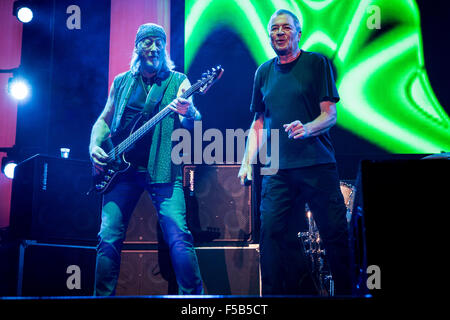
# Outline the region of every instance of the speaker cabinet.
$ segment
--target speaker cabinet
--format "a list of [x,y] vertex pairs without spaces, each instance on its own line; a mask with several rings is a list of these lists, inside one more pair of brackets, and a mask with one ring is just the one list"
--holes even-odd
[[58,158],[42,155],[36,155],[19,164],[16,168],[12,188],[10,225],[13,235],[22,239],[30,239],[42,241],[80,241],[95,242],[99,230],[101,214],[101,196],[94,193],[86,194],[91,186],[91,164],[86,161]]
[[259,245],[255,244],[250,244],[249,246],[241,247],[198,247],[196,251],[204,284],[205,293],[215,295],[260,295],[259,249]]
[[[218,166],[185,166],[183,172],[183,185],[185,193],[188,226],[194,237],[194,241],[198,246],[216,243],[254,242],[254,225],[252,217],[252,187],[242,187],[237,176],[240,166],[232,165],[220,165]],[[148,193],[143,192],[130,219],[125,242],[127,244],[158,244],[159,227],[156,210]]]
[[[196,251],[204,286],[205,294],[232,295],[260,295],[259,254],[258,245],[251,244],[243,247],[197,247]],[[167,251],[149,250],[123,250],[120,274],[116,291],[116,295],[156,295],[177,294],[177,287],[175,275],[172,270],[169,256]]]
[[154,250],[122,250],[120,272],[115,294],[119,296],[142,295],[158,295],[177,294],[178,290],[176,280],[167,250]]
[[18,247],[18,243],[13,241],[0,241],[0,296],[12,296],[16,295],[17,291],[17,272],[19,252]]
[[190,229],[194,236],[196,243],[201,244],[211,242],[252,242],[253,238],[253,229],[252,208],[251,203],[252,197],[251,186],[246,187],[242,186],[237,176],[240,167],[236,165],[223,165],[205,166],[185,166],[183,172],[183,183],[185,190],[188,222]]
[[[447,229],[447,224],[442,222],[443,217],[448,214],[448,187],[450,167],[450,160],[404,160],[378,161],[366,160],[361,162],[362,203],[365,226],[365,234],[368,266],[375,266],[379,267],[378,278],[381,289],[372,289],[368,292],[375,296],[389,296],[396,297],[398,293],[407,294],[421,294],[434,293],[446,286],[444,282],[446,275],[440,271],[445,248]],[[374,270],[367,274],[369,283],[377,279]]]
[[95,275],[96,247],[62,245],[39,243],[32,241],[24,240],[19,247],[19,252],[17,280],[17,296],[89,296],[93,294]]
[[158,231],[159,227],[156,210],[148,193],[145,190],[142,194],[130,219],[127,231],[126,238],[124,242],[126,244],[133,244],[137,243],[146,244],[158,244]]

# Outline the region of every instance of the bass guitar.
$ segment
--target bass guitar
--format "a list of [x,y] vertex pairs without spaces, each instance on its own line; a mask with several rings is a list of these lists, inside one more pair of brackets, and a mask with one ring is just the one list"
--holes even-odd
[[[135,128],[142,118],[142,114],[138,115],[133,121],[130,133],[125,139],[116,139],[118,137],[109,138],[104,141],[101,146],[108,156],[104,161],[106,164],[101,172],[94,168],[93,179],[93,185],[92,189],[99,193],[104,193],[108,191],[115,181],[117,176],[128,170],[131,165],[126,159],[126,153],[134,148],[136,142],[142,138],[157,124],[172,112],[168,105],[138,128]],[[222,75],[224,70],[219,65],[203,74],[203,78],[195,83],[180,96],[185,99],[196,93],[204,94]],[[119,143],[115,144],[116,140],[119,140]]]

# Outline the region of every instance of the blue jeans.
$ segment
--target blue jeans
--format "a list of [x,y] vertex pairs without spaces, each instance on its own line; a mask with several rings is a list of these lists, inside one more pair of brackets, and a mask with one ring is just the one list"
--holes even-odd
[[121,248],[126,235],[129,220],[144,189],[150,194],[158,214],[158,218],[164,239],[168,246],[178,285],[179,294],[203,294],[203,287],[197,258],[193,244],[193,238],[187,226],[186,219],[186,208],[181,179],[177,180],[173,183],[161,184],[151,184],[147,172],[137,172],[130,168],[127,172],[117,178],[116,185],[103,197],[102,222],[98,236],[99,240],[97,251],[95,284],[94,295],[114,295],[120,270]]

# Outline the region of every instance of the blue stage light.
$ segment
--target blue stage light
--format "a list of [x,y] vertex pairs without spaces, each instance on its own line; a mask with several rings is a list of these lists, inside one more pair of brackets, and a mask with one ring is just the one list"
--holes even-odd
[[30,22],[33,18],[33,11],[28,7],[20,7],[17,12],[17,16],[18,20],[22,22],[22,23],[26,23]]
[[33,18],[33,7],[30,1],[28,0],[16,0],[13,5],[13,14],[20,22],[25,23],[29,23]]
[[21,79],[14,78],[10,78],[8,85],[8,90],[10,94],[14,99],[19,100],[23,100],[30,96],[30,88],[28,84],[25,80]]
[[14,171],[17,164],[13,162],[11,162],[6,164],[3,170],[4,173],[7,178],[12,179],[14,178]]
[[18,154],[17,150],[14,145],[13,147],[0,147],[0,153],[6,153],[6,155],[1,158],[1,171],[7,178],[12,179],[14,178],[14,172],[18,162]]

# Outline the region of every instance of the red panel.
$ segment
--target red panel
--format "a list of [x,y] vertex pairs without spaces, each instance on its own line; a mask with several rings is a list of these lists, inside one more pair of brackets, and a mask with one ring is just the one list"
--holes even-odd
[[120,73],[129,70],[129,65],[131,58],[136,34],[138,27],[142,24],[151,22],[163,26],[167,35],[167,51],[170,52],[170,0],[131,0],[127,1],[119,0],[111,0],[110,54],[109,71],[109,87],[115,76]]
[[[0,3],[0,28],[1,32],[0,41],[0,69],[11,69],[19,66],[20,60],[22,32],[22,24],[12,14],[12,9],[14,0],[2,0]],[[15,141],[17,113],[17,103],[7,94],[7,83],[12,74],[0,74],[0,147],[9,147],[14,145]],[[11,194],[11,180],[7,179],[3,174],[0,174],[0,227],[5,227],[9,225],[10,200]],[[4,157],[6,153],[0,153],[0,158]]]

